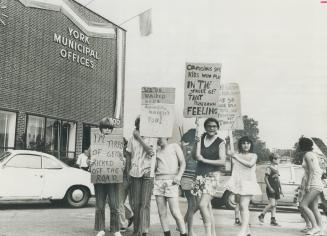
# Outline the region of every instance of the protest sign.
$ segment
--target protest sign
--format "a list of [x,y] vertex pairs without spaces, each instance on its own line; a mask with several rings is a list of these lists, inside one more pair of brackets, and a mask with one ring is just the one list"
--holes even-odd
[[172,135],[174,120],[174,114],[175,92],[175,88],[165,88],[147,87],[143,87],[142,90],[141,116],[140,123],[140,135],[147,137],[171,137]]
[[122,128],[114,128],[112,133],[107,135],[101,134],[99,128],[91,128],[91,147],[90,145],[91,152],[91,160],[95,162],[91,167],[91,183],[123,183],[123,172],[125,163],[123,155],[124,142],[123,141],[123,132]]
[[218,120],[220,124],[220,130],[230,130],[243,129],[243,123],[241,115],[241,102],[240,91],[239,87],[237,83],[227,83],[229,84],[224,84],[220,86],[218,93]]
[[193,63],[186,63],[185,79],[184,102],[184,118],[199,117],[218,117],[218,108],[217,101],[218,91],[220,83],[221,71],[221,64],[217,64]]

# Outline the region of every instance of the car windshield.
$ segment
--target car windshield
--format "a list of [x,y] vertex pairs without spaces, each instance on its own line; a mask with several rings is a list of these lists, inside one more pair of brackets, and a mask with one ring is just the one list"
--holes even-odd
[[4,153],[0,154],[0,162],[1,162],[12,153],[8,152],[2,152]]

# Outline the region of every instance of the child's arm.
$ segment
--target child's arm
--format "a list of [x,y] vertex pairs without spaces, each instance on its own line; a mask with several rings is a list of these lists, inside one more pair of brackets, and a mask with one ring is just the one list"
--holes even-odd
[[139,142],[144,149],[146,153],[150,156],[154,155],[154,153],[153,148],[149,146],[145,143],[143,139],[140,135],[140,132],[139,131],[135,129],[133,132],[133,135],[135,139]]
[[268,166],[266,169],[266,171],[265,175],[264,180],[269,190],[273,193],[275,192],[274,190],[271,186],[268,179],[271,172],[271,170]]
[[177,144],[175,144],[175,150],[176,156],[178,159],[179,168],[177,176],[174,179],[174,183],[179,184],[180,184],[180,181],[183,174],[185,170],[186,164],[184,156],[182,151],[179,145]]
[[245,161],[247,160],[242,159],[236,155],[233,155],[233,158],[240,163],[245,166],[249,168],[251,168],[256,164],[257,160],[257,155],[253,153],[253,159],[252,157],[250,161]]

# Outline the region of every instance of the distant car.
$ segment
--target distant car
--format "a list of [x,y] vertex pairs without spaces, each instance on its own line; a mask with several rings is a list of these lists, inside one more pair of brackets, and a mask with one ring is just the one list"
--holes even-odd
[[76,208],[82,207],[88,204],[90,196],[94,195],[94,188],[91,182],[90,172],[70,167],[65,164],[52,155],[40,152],[24,150],[13,150],[11,151],[5,152],[0,155],[0,201],[42,200],[46,200],[47,199],[54,203],[64,201],[70,206]]
[[[301,183],[302,177],[304,173],[303,167],[299,165],[289,164],[280,164],[279,166],[280,180],[282,188],[284,194],[278,202],[278,206],[295,206],[294,198],[296,190]],[[220,182],[221,188],[217,196],[213,200],[213,205],[225,205],[229,209],[234,209],[236,204],[235,201],[235,197],[233,193],[227,190],[223,187],[225,183],[230,177],[231,172],[227,172],[221,177]],[[265,172],[267,165],[257,165],[256,173],[257,175],[257,181],[260,186],[263,195],[254,196],[251,203],[256,204],[268,204],[268,199],[266,193],[266,184],[264,180]]]

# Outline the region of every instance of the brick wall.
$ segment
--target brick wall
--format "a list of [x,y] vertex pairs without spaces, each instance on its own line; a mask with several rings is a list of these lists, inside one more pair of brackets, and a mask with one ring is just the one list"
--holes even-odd
[[[1,12],[9,16],[5,20],[6,26],[0,26],[0,109],[13,109],[18,110],[16,137],[16,145],[18,145],[20,136],[25,132],[26,114],[40,115],[77,122],[76,153],[81,152],[83,122],[96,125],[100,119],[114,114],[116,90],[116,64],[117,54],[116,50],[117,44],[115,39],[94,38],[90,37],[90,45],[83,44],[98,52],[99,60],[87,57],[94,60],[96,65],[94,70],[60,57],[60,49],[73,50],[54,42],[54,33],[72,39],[69,34],[68,27],[81,32],[66,16],[58,12],[26,7],[16,0],[7,0],[7,7]],[[104,22],[102,18],[71,1],[76,7],[76,11],[81,13],[83,17],[93,21]],[[82,56],[84,55],[78,52],[76,53]]]

